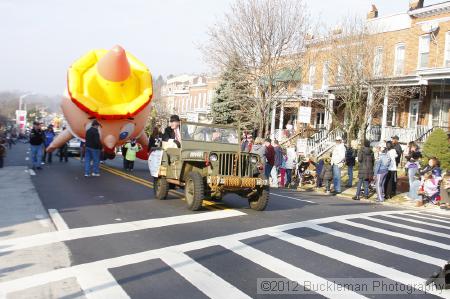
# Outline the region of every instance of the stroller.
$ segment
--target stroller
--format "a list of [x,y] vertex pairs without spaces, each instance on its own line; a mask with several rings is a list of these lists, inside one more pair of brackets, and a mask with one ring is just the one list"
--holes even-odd
[[311,169],[313,165],[315,168],[315,163],[310,160],[307,161],[302,161],[298,166],[297,170],[298,186],[301,187],[303,183],[304,184],[308,184],[315,185],[316,183],[316,175],[315,170]]

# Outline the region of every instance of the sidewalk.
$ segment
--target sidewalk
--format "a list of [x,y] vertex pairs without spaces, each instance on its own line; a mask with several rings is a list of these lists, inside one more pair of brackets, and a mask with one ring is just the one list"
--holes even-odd
[[[56,230],[40,200],[31,180],[27,167],[21,166],[11,166],[0,169],[0,240],[8,239],[49,232]],[[69,251],[63,242],[54,244],[9,252],[0,255],[0,282],[6,281],[67,266],[71,264]],[[85,298],[75,279],[68,279],[46,285],[42,287],[32,288],[8,295],[7,299],[26,298],[41,299],[56,298]],[[4,298],[2,294],[0,289],[0,298]]]

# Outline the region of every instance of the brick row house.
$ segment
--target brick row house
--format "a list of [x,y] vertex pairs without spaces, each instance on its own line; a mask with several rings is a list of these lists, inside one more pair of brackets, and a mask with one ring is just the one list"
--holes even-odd
[[178,114],[183,120],[208,122],[210,121],[210,110],[212,101],[218,80],[214,77],[199,75],[185,75],[175,76],[167,79],[167,82],[163,86],[161,92],[162,98],[167,106],[167,111],[171,114]]
[[[396,134],[400,137],[401,143],[423,138],[434,128],[439,127],[449,130],[450,126],[450,1],[426,6],[423,0],[411,0],[409,4],[409,9],[404,12],[387,16],[379,16],[375,4],[367,15],[366,25],[374,37],[382,42],[373,45],[373,62],[363,62],[371,64],[371,71],[380,82],[388,82],[389,86],[401,89],[415,90],[399,101],[387,90],[376,113],[370,117],[370,125],[365,135],[373,141],[385,140]],[[299,129],[305,126],[318,132],[325,132],[324,136],[347,119],[335,109],[340,109],[337,104],[339,97],[339,67],[334,66],[326,56],[336,49],[319,38],[312,38],[305,52],[317,53],[304,72],[304,78],[301,83],[291,95],[285,99],[281,99],[281,104],[273,115],[271,131],[276,138],[290,120]],[[310,106],[312,111],[310,123],[306,125],[296,122],[302,106]],[[370,92],[367,92],[367,101],[370,101]],[[335,33],[338,37],[340,33],[338,28]]]

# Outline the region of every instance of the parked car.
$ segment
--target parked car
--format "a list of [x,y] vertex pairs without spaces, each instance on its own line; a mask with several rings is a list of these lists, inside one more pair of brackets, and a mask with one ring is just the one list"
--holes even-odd
[[81,152],[80,146],[81,144],[81,140],[77,138],[72,138],[68,143],[68,147],[67,151],[69,155],[72,155],[79,156]]

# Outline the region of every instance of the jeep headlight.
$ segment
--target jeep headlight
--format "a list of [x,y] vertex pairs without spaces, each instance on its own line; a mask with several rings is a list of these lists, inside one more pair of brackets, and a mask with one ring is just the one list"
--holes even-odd
[[210,153],[209,159],[211,162],[215,162],[218,161],[218,155],[213,153],[211,155]]
[[250,160],[252,162],[250,163],[256,164],[258,162],[258,158],[256,156],[252,156]]

